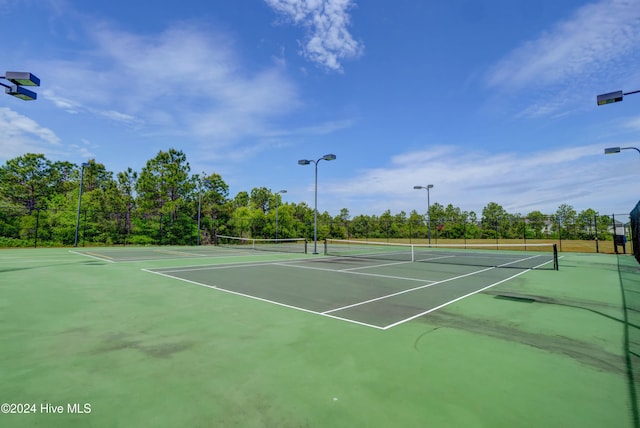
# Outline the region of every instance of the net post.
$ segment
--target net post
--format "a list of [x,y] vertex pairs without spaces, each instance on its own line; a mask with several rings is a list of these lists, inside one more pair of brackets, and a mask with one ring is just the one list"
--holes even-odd
[[324,255],[328,255],[328,241],[325,237],[324,242]]
[[412,243],[411,248],[411,262],[415,262],[416,261],[415,256],[415,247]]
[[556,245],[554,242],[553,247],[553,256],[554,266],[554,270],[559,270],[558,255],[557,243]]

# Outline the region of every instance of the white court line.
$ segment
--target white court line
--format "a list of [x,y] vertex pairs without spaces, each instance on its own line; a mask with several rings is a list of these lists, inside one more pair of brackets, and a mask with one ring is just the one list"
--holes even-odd
[[354,307],[385,299],[389,298],[426,288],[443,283],[462,278],[470,276],[483,272],[495,269],[495,267],[491,267],[477,271],[439,281],[417,287],[386,295],[371,299],[361,302],[333,309],[322,313],[329,313],[351,308]]
[[512,279],[529,271],[530,270],[525,270],[516,274],[512,276],[497,282],[454,299],[450,301],[433,308],[392,324],[386,326],[381,329],[386,330],[407,322],[435,311],[440,309],[451,304],[495,286]]
[[[262,266],[275,265],[282,263],[282,261],[276,261],[253,262],[254,263],[246,262],[242,262],[230,263],[218,265],[214,265],[198,266],[200,265],[185,266],[178,269],[176,268],[157,268],[158,271],[162,270],[162,273],[167,273],[186,272],[206,270],[215,270],[248,267]],[[153,269],[152,267],[147,269]]]
[[30,258],[26,259],[22,257],[23,258],[7,258],[4,257],[0,260],[0,264],[5,264],[28,263],[50,263],[57,262],[55,263],[69,262],[69,258],[57,258],[51,257],[53,258],[46,257]]
[[377,277],[410,281],[415,281],[424,283],[427,282],[436,282],[429,280],[412,278],[396,276],[377,274],[361,272],[355,272],[351,270],[345,269],[340,269],[336,270],[334,269],[314,267],[304,266],[298,266],[293,264],[289,264],[285,262],[272,263],[275,265],[304,269],[326,271],[330,272],[339,273],[358,275]]
[[[532,255],[532,256],[522,259],[515,260],[511,262],[500,265],[498,267],[506,266],[524,261],[540,257],[543,255]],[[544,263],[541,265],[548,263],[548,262]]]
[[[516,262],[510,262],[494,267],[490,267],[473,272],[439,281],[405,290],[365,301],[353,304],[323,312],[324,313],[330,313],[358,306],[393,297],[426,288],[443,283],[477,274],[515,263]],[[527,269],[506,279],[510,279],[529,271],[532,269]],[[525,259],[521,259],[520,261],[534,258],[540,256],[533,256]],[[490,287],[505,281],[503,280],[490,286]],[[477,293],[478,290],[467,295],[466,296]],[[489,287],[485,287],[479,291],[481,291]],[[459,300],[459,298],[453,301]],[[433,309],[427,312],[427,313],[433,310]]]
[[[125,263],[148,262],[158,262],[174,260],[184,260],[190,257],[176,257],[154,258],[120,258],[116,257],[115,260],[104,259],[98,257],[98,253],[93,257],[105,261],[109,261],[113,263]],[[246,258],[246,256],[250,254],[255,257],[273,257],[274,253],[256,254],[253,252],[248,252],[240,254],[234,251],[234,255],[219,254],[203,255],[200,257],[213,259],[230,258],[228,259],[237,258]],[[92,257],[86,253],[69,250],[69,252],[90,257]],[[235,263],[244,263],[242,262],[232,262]],[[109,257],[105,255],[104,257]],[[283,253],[275,253],[279,254]]]
[[156,249],[152,251],[165,254],[171,254],[183,256],[207,257],[207,255],[192,253],[184,251],[177,250],[161,249]]
[[403,261],[399,262],[387,263],[374,265],[355,267],[351,268],[339,269],[339,271],[347,271],[363,269],[367,269],[381,267],[391,266],[395,265],[413,263],[410,261]]
[[260,301],[277,305],[291,309],[297,310],[308,313],[319,315],[352,323],[381,330],[385,328],[346,318],[340,317],[290,305],[280,302],[274,301],[259,297],[222,288],[214,285],[210,285],[186,279],[147,269],[142,269],[142,271],[155,274],[169,278],[175,279],[196,285],[223,292],[248,298]]
[[[156,274],[170,278],[236,295],[309,313],[319,315],[385,331],[389,329],[444,307],[512,279],[527,272],[532,269],[524,270],[504,279],[435,307],[389,325],[382,327],[335,315],[331,313],[358,306],[414,291],[427,288],[435,285],[470,276],[498,268],[491,267],[439,281],[421,280],[403,277],[397,277],[323,268],[296,266],[291,264],[300,261],[304,262],[309,260],[292,260],[288,263],[284,261],[255,263],[248,264],[244,263],[238,263],[219,266],[210,266],[201,268],[181,269],[160,272],[149,269],[142,269],[143,271]],[[233,291],[213,285],[209,285],[167,274],[174,272],[187,272],[193,270],[200,270],[260,266],[276,265],[299,268],[351,274],[357,274],[386,277],[397,279],[424,282],[424,285],[346,306],[322,312],[315,311],[243,293]],[[514,263],[510,262],[499,266],[504,266]],[[550,262],[545,262],[541,266]]]
[[81,252],[70,250],[69,251],[69,252],[75,254],[83,256],[88,257],[102,261],[110,262],[111,263],[115,263],[114,261],[99,255],[88,252]]

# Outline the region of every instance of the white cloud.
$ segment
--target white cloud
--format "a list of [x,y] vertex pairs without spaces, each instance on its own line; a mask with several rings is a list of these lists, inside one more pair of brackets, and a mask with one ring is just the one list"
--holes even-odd
[[[390,166],[363,170],[352,179],[333,182],[324,186],[325,192],[334,194],[335,200],[358,201],[360,206],[367,206],[368,213],[382,212],[389,208],[393,212],[417,210],[424,211],[419,199],[426,195],[418,195],[412,186],[434,184],[431,194],[431,201],[446,205],[450,203],[464,210],[481,213],[483,207],[490,202],[495,202],[505,207],[509,212],[525,214],[537,209],[552,214],[562,202],[573,205],[579,210],[590,208],[597,210],[607,210],[630,198],[628,190],[618,184],[637,175],[634,165],[626,159],[618,159],[615,176],[605,165],[609,159],[602,155],[602,145],[598,144],[537,152],[500,154],[475,151],[463,151],[458,147],[442,146],[423,151],[404,153],[393,157]],[[333,211],[338,211],[340,207],[334,207]]]
[[[129,125],[145,126],[157,135],[189,135],[206,141],[211,146],[222,147],[237,143],[244,138],[255,138],[269,133],[273,120],[299,106],[297,89],[277,63],[254,72],[247,72],[235,54],[232,40],[224,34],[201,30],[195,26],[187,24],[176,25],[159,34],[140,35],[118,30],[106,24],[95,24],[88,29],[88,39],[93,40],[95,47],[90,55],[81,56],[77,61],[59,61],[48,64],[50,85],[46,98],[69,113],[90,113]],[[67,79],[68,74],[74,76],[73,82]]]
[[7,108],[0,108],[0,128],[4,137],[9,138],[22,135],[30,135],[48,144],[55,145],[59,145],[60,141],[53,131],[40,126],[33,120]]
[[29,152],[38,153],[45,152],[50,153],[55,152],[60,150],[61,146],[60,140],[54,132],[47,128],[40,126],[37,122],[6,107],[0,107],[0,159],[9,159]]
[[588,75],[616,61],[627,53],[637,48],[640,43],[640,2],[633,0],[604,0],[597,3],[589,4],[577,10],[571,19],[561,22],[535,40],[524,43],[504,58],[493,68],[488,76],[489,85],[499,87],[519,87],[535,84],[555,84],[565,82],[578,76]]
[[633,130],[640,131],[640,116],[633,118],[628,120],[625,124],[625,128],[626,127]]
[[[489,105],[505,105],[508,98],[513,98],[513,108],[520,110],[515,116],[522,118],[556,117],[593,107],[596,93],[607,92],[612,87],[637,81],[637,64],[640,59],[640,4],[637,0],[601,0],[578,8],[569,18],[550,27],[536,38],[522,43],[491,67],[485,76],[485,82],[495,96]],[[528,105],[517,105],[528,99]]]
[[362,43],[355,40],[348,30],[350,22],[349,9],[355,7],[355,0],[264,0],[268,5],[276,11],[290,19],[295,25],[301,25],[306,28],[307,33],[301,52],[304,57],[332,71],[342,71],[342,60],[359,57],[362,53],[364,48]]

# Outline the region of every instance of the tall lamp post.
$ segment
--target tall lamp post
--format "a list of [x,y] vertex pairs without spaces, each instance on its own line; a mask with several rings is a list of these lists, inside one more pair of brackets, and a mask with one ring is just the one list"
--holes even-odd
[[317,254],[317,214],[317,180],[318,162],[322,160],[330,161],[336,159],[336,154],[327,154],[322,157],[316,160],[311,160],[303,159],[298,161],[298,165],[308,165],[314,162],[315,168],[315,187],[314,210],[314,250],[313,254]]
[[202,185],[205,184],[209,184],[209,180],[204,179],[206,180],[199,180],[198,183],[199,184],[198,189],[199,190],[198,197],[198,204],[197,223],[197,227],[198,231],[197,236],[197,244],[199,247],[201,240],[200,238],[201,234],[201,211],[202,189]]
[[4,76],[0,76],[0,78],[8,81],[12,84],[8,85],[0,82],[0,86],[4,86],[6,94],[25,100],[36,100],[38,95],[34,92],[23,87],[26,86],[40,86],[40,79],[29,72],[11,72],[7,71]]
[[276,193],[276,216],[275,231],[275,235],[276,241],[278,238],[278,212],[279,200],[279,196],[277,195],[287,193],[287,190],[281,190],[277,192]]
[[84,171],[85,167],[89,166],[89,163],[82,163],[81,168],[81,177],[79,189],[79,193],[77,211],[76,225],[75,230],[75,234],[74,247],[77,247],[78,245],[79,225],[81,209],[81,201],[83,189],[83,181]]
[[430,218],[430,195],[429,190],[435,186],[433,184],[429,184],[426,186],[415,186],[412,188],[417,189],[427,189],[428,201],[427,219],[428,231],[428,243],[431,244],[431,239]]

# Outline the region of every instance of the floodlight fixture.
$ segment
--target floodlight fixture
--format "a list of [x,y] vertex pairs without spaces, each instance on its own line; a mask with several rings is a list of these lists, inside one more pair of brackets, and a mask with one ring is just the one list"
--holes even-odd
[[313,162],[314,161],[303,159],[301,160],[299,160],[298,163],[300,165],[307,165]]
[[618,102],[623,101],[623,96],[638,93],[640,93],[640,90],[633,91],[629,92],[624,92],[621,90],[617,91],[611,92],[610,93],[602,94],[597,96],[597,105],[599,106]]
[[5,77],[5,79],[10,81],[16,85],[21,86],[40,86],[40,79],[31,73],[29,72],[11,72],[7,71]]
[[329,161],[337,159],[335,154],[327,154],[323,156],[322,159],[325,160]]
[[40,86],[40,79],[31,73],[29,72],[6,72],[4,76],[0,76],[0,79],[4,79],[11,83],[10,85],[0,82],[0,86],[4,86],[6,94],[14,96],[23,100],[34,100],[38,98],[36,93],[25,88],[22,86]]
[[597,105],[599,106],[612,103],[619,102],[623,100],[623,91],[618,91],[613,92],[609,93],[603,94],[597,96]]
[[604,154],[612,154],[619,153],[623,150],[635,150],[639,152],[637,153],[640,153],[640,149],[636,147],[611,147],[609,148],[605,148],[604,150]]
[[37,99],[37,94],[34,92],[20,86],[16,85],[9,85],[11,86],[6,86],[5,93],[26,101],[33,100]]

